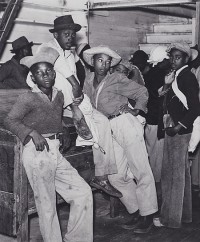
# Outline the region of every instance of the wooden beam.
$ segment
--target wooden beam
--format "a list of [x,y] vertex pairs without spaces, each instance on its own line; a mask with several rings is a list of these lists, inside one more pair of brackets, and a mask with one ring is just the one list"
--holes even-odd
[[147,7],[145,6],[140,8],[150,12],[155,12],[159,14],[166,14],[174,16],[189,18],[193,18],[196,17],[196,7],[195,5],[195,9],[187,7],[180,5],[167,5],[163,6],[155,6]]
[[195,42],[198,46],[200,49],[200,2],[197,2],[196,5],[196,15],[195,30]]
[[162,5],[177,4],[190,3],[194,3],[199,0],[123,0],[125,1],[121,0],[115,1],[117,0],[112,0],[108,2],[104,1],[99,1],[97,0],[91,4],[90,9],[102,9],[113,8],[132,7],[146,6],[150,6],[157,5],[155,6]]

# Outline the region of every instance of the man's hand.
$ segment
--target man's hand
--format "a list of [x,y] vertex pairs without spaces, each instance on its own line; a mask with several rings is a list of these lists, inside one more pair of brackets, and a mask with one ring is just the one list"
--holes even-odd
[[120,113],[130,113],[134,116],[137,116],[139,112],[139,110],[137,109],[133,109],[127,106],[129,105],[126,104],[124,105],[122,105],[119,110]]
[[37,132],[38,131],[33,130],[29,135],[32,139],[34,144],[37,151],[43,151],[45,149],[45,145],[48,152],[49,150],[49,146],[46,140],[42,135]]
[[165,84],[169,85],[170,84],[174,81],[175,77],[175,72],[173,71],[171,72],[165,76]]
[[173,127],[169,127],[165,129],[167,135],[172,137],[176,135],[180,130],[182,127],[179,123],[178,125],[177,125]]
[[80,97],[74,98],[73,99],[73,105],[77,105],[77,106],[83,101],[84,97],[83,93]]

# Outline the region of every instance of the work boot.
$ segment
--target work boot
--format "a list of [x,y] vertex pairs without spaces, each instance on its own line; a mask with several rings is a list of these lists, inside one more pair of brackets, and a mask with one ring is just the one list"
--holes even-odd
[[122,228],[127,229],[134,229],[138,223],[140,221],[141,217],[139,213],[139,210],[138,210],[132,214],[131,215],[131,219],[127,222],[121,226]]
[[97,189],[99,189],[103,191],[109,195],[112,196],[120,198],[123,196],[121,192],[114,188],[107,179],[102,180],[97,178],[98,177],[95,177],[91,180],[90,185],[93,187]]
[[135,233],[148,233],[151,229],[153,225],[153,215],[149,215],[147,216],[142,216],[142,218],[138,224],[136,226],[133,231]]

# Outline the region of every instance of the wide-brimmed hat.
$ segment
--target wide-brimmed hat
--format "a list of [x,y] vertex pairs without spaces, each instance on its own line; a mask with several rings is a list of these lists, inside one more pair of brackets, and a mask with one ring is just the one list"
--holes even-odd
[[64,15],[66,16],[61,16],[55,19],[54,22],[54,28],[49,30],[52,34],[53,33],[60,30],[67,29],[75,30],[77,32],[81,29],[81,25],[74,23],[73,19],[71,15]]
[[12,47],[13,49],[9,50],[12,52],[10,53],[14,53],[18,50],[21,49],[26,46],[33,46],[33,42],[29,42],[25,36],[22,36],[12,42]]
[[37,63],[44,62],[50,63],[50,64],[54,65],[55,62],[59,56],[59,54],[57,50],[53,48],[49,47],[42,47],[39,52],[38,52],[33,56],[28,56],[21,59],[20,64],[27,66],[29,68],[33,65]]
[[83,57],[87,64],[91,65],[92,66],[93,66],[92,61],[94,55],[99,54],[105,54],[111,57],[112,57],[111,66],[111,67],[116,65],[120,62],[121,58],[116,52],[112,50],[107,46],[103,45],[98,45],[100,46],[94,47],[92,48],[84,51],[83,53]]
[[168,50],[166,51],[170,52],[172,49],[176,49],[185,53],[189,56],[187,57],[191,57],[191,49],[188,43],[186,42],[175,42],[177,43],[172,43],[172,44],[168,46]]
[[158,63],[163,61],[165,59],[169,59],[168,51],[167,53],[168,48],[167,46],[163,46],[159,45],[161,46],[157,46],[153,49],[152,50],[150,53],[149,60],[146,61],[151,64],[152,64],[153,67],[158,64]]

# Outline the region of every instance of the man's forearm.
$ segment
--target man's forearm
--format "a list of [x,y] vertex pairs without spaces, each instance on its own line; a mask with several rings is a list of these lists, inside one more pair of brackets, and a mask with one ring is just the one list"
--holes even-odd
[[82,94],[82,90],[79,84],[79,83],[75,77],[76,76],[71,76],[66,79],[68,80],[72,87],[72,91],[75,98],[80,97]]

